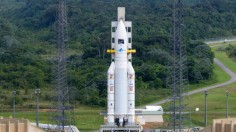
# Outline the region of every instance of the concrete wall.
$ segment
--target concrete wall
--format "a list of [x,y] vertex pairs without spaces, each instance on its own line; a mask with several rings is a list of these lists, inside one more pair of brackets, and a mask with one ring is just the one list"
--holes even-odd
[[136,122],[137,122],[142,125],[145,125],[147,123],[163,123],[163,116],[161,115],[138,115],[140,116],[136,116]]
[[44,132],[44,131],[40,129],[30,125],[29,121],[25,119],[0,119],[0,132]]
[[212,128],[212,132],[236,132],[236,118],[228,118],[226,119],[214,119],[213,121]]
[[199,132],[211,132],[212,130],[211,131],[212,127],[213,126],[209,126],[205,128],[200,130]]
[[143,115],[143,119],[144,118],[146,122],[163,122],[163,118],[162,115]]

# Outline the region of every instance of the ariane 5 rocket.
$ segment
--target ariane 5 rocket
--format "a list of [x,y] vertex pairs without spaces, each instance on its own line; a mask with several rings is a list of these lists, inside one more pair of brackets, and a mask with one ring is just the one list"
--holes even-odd
[[134,53],[137,51],[132,49],[132,21],[125,21],[125,7],[118,7],[118,20],[111,23],[111,49],[106,51],[111,54],[112,61],[108,71],[107,78],[108,103],[107,104],[108,109],[107,112],[107,118],[108,124],[115,124],[118,126],[124,126],[127,124],[131,125],[135,123],[135,72],[131,63],[132,53]]

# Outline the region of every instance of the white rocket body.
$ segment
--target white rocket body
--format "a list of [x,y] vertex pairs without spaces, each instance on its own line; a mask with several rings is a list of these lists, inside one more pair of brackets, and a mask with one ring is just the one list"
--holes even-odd
[[[135,72],[130,61],[131,61],[131,49],[131,42],[128,40],[132,38],[130,36],[131,32],[128,32],[125,23],[124,19],[118,19],[118,22],[116,22],[116,29],[113,36],[114,36],[112,46],[112,60],[113,60],[109,68],[108,73],[108,114],[107,112],[108,118],[108,123],[111,124],[117,123],[118,122],[114,120],[118,120],[119,124],[127,123],[130,124],[134,124],[135,108]],[[124,122],[127,120],[128,118],[128,122]]]

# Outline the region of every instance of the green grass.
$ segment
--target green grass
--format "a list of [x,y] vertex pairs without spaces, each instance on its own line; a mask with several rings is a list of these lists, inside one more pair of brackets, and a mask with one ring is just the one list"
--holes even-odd
[[148,104],[153,103],[159,100],[161,100],[166,97],[166,96],[168,92],[168,90],[161,88],[163,89],[145,89],[147,90],[140,89],[136,89],[136,101],[135,99],[136,103],[135,101],[137,107],[140,106],[144,106]]
[[215,51],[215,57],[219,60],[227,67],[231,70],[236,73],[236,62],[231,59],[227,56],[225,52],[223,52]]
[[[189,86],[189,90],[192,90],[197,89],[222,83],[227,81],[230,80],[230,76],[221,69],[218,65],[214,64],[213,63],[214,68],[213,71],[213,75],[211,79],[207,80],[201,81],[197,84],[190,84]],[[147,97],[137,97],[142,99],[140,100],[141,99],[136,100],[136,104],[138,104],[138,106],[146,106],[144,105],[149,104],[159,101],[157,100],[161,100],[166,97],[169,96],[168,91],[165,89],[159,89],[157,90],[149,90],[143,91],[142,94],[138,94],[140,96],[145,96]],[[141,91],[137,90],[138,93],[142,92]],[[148,93],[143,93],[146,92]],[[146,96],[147,94],[148,96]]]
[[[32,122],[35,122],[36,116],[36,112],[32,110],[28,111],[17,111],[17,108],[16,110],[16,118],[21,119],[27,119]],[[48,114],[49,116],[48,112],[39,112],[39,119],[40,123],[49,123],[45,121],[49,120],[48,119]],[[13,112],[0,112],[1,113],[0,115],[5,118],[12,118],[13,116]]]
[[[101,124],[103,124],[104,120],[102,115],[100,115],[101,108],[94,108],[82,106],[81,105],[79,109],[75,109],[73,113],[74,117],[75,124],[81,132],[86,132],[90,131],[99,130]],[[30,120],[31,122],[35,122],[36,115],[35,110],[32,109],[27,111],[18,111],[16,108],[16,118],[22,119],[22,118]],[[39,112],[39,122],[42,123],[49,124],[47,123],[55,124],[55,122],[50,122],[49,118],[51,114],[47,111],[43,111]],[[7,118],[12,117],[12,112],[0,112],[0,116]]]
[[99,130],[100,126],[100,125],[104,123],[104,120],[102,115],[100,115],[100,111],[102,110],[98,109],[95,109],[92,108],[83,110],[79,109],[81,110],[76,110],[75,113],[76,120],[75,120],[76,122],[75,123],[78,128],[81,132],[83,131],[87,132],[85,131]]
[[208,80],[201,81],[197,84],[190,84],[189,87],[190,90],[202,88],[207,86],[211,86],[217,84],[225,82],[229,80],[230,80],[230,76],[221,69],[218,65],[214,64],[213,65],[214,67],[213,74],[212,78]]
[[[229,101],[229,116],[232,117],[236,118],[236,107],[235,103],[236,97],[236,83],[235,83],[222,87],[215,89],[209,90],[209,95],[207,96],[208,112],[208,122],[209,126],[212,123],[213,119],[221,118],[225,118],[226,114],[226,96],[225,92],[228,91],[230,92]],[[200,126],[204,126],[204,93],[199,93],[189,96],[190,100],[190,108],[191,106],[193,112],[192,117],[192,121],[194,125]],[[223,52],[216,51],[217,48],[221,46],[225,47],[229,44],[236,44],[236,42],[229,42],[227,43],[221,43],[211,44],[212,48],[212,50],[215,54],[215,57],[219,60],[227,67],[236,73],[236,62],[234,61],[230,58]],[[224,80],[224,79],[227,80],[229,76],[227,76],[219,68],[215,68],[214,72],[218,75],[217,77],[219,82]],[[195,108],[199,108],[201,110],[198,112],[194,112]]]
[[225,72],[225,71],[221,69],[218,65],[214,64],[214,68],[213,73],[214,73],[213,78],[217,78],[215,79],[217,83],[222,83],[227,81],[230,80],[230,76],[226,73]]
[[[229,100],[229,116],[235,118],[236,116],[236,107],[235,103],[236,97],[236,83],[234,83],[232,84],[224,87],[216,88],[218,89],[209,90],[209,95],[207,96],[208,116],[208,124],[211,124],[213,119],[221,118],[225,118],[226,108],[226,96],[225,92],[228,91],[230,92]],[[196,109],[194,108],[198,108],[201,110],[198,112],[194,112],[192,115],[192,120],[195,125],[203,126],[204,124],[204,93],[199,93],[190,96],[190,101],[191,101],[190,105],[193,111]]]
[[[226,91],[229,91],[230,94],[228,99],[229,105],[229,117],[231,117],[236,118],[236,107],[235,103],[236,97],[236,83],[234,83],[227,86],[214,89],[208,91],[207,101],[208,111],[208,125],[212,124],[213,119],[225,118],[226,114]],[[189,105],[192,115],[191,113],[192,125],[195,126],[204,126],[204,101],[205,97],[204,92],[201,92],[196,94],[188,96]],[[164,108],[164,111],[168,111],[169,106],[170,108],[170,103],[166,103],[161,106]],[[166,120],[169,118],[169,115],[166,115],[164,116]],[[195,111],[196,107],[200,109],[200,111],[196,112]]]
[[[219,49],[219,43],[218,46],[216,46],[212,47],[212,50],[215,54],[215,58],[216,58],[221,61],[224,65],[234,72],[236,73],[236,62],[234,61],[226,55],[226,53],[221,51],[217,51],[218,47]],[[235,45],[236,43],[236,42],[227,42],[229,43],[224,43],[223,47],[225,47],[229,44]]]
[[[222,87],[221,87],[214,89],[208,91],[209,95],[207,96],[208,112],[208,125],[212,124],[213,119],[225,118],[226,116],[226,91],[229,91],[230,94],[228,102],[229,104],[229,117],[231,117],[236,118],[236,107],[235,103],[236,97],[236,83],[232,83],[232,84]],[[204,126],[204,102],[205,96],[203,92],[192,95],[189,96],[189,97],[191,112],[192,112],[191,117],[193,126]],[[207,81],[200,82],[200,84],[194,85],[190,85],[190,88],[193,89],[193,87],[203,87],[208,85],[209,83],[209,86],[213,84],[220,83],[227,81],[230,77],[218,66],[214,63],[215,70],[214,68],[214,73],[213,77],[214,78]],[[229,44],[227,43],[218,43],[216,44],[211,44],[212,48],[212,50],[215,54],[215,57],[220,60],[223,64],[234,72],[236,73],[236,63],[223,52],[216,51],[217,48],[223,45],[223,47],[227,46]],[[165,108],[169,107],[170,103],[168,103],[161,105]],[[195,111],[196,107],[200,109],[200,111],[196,112]],[[231,44],[236,44],[236,42],[228,42]],[[169,115],[165,115],[166,119]]]

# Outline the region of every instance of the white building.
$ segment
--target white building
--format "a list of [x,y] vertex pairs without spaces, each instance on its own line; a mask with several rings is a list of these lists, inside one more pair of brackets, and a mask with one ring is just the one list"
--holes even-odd
[[165,122],[163,120],[163,114],[164,112],[162,107],[160,106],[146,106],[146,108],[144,109],[136,109],[135,111],[136,119],[137,119],[136,121],[142,125],[145,125],[145,123],[161,123]]

